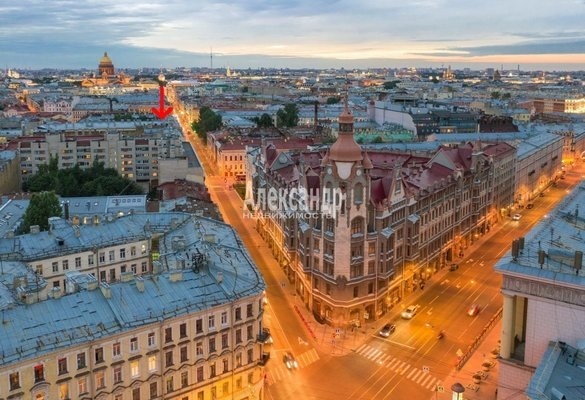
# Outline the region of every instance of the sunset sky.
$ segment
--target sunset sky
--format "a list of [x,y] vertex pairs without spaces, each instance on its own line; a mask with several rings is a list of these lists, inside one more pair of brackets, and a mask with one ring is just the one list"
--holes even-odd
[[515,0],[483,2],[456,0],[353,0],[240,0],[226,1],[204,0],[152,0],[144,3],[116,0],[20,0],[0,5],[0,68],[95,68],[104,51],[108,52],[117,68],[148,67],[207,67],[211,65],[210,52],[213,52],[213,67],[249,68],[262,67],[353,68],[419,66],[487,67],[515,69],[519,63],[522,69],[585,69],[585,0],[561,0],[551,1]]

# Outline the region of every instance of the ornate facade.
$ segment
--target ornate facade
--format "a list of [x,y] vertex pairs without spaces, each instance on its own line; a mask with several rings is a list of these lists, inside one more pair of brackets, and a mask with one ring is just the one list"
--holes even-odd
[[[275,253],[305,305],[318,319],[337,326],[355,326],[382,316],[401,299],[424,285],[425,280],[464,254],[465,248],[490,229],[505,213],[506,208],[511,203],[514,184],[513,162],[515,151],[511,146],[471,144],[441,148],[425,157],[403,153],[380,151],[365,151],[355,142],[353,134],[353,117],[347,107],[339,118],[340,131],[337,141],[325,152],[304,152],[297,154],[279,152],[272,146],[266,146],[256,160],[253,185],[254,205],[262,204],[261,194],[273,189],[282,192],[310,193],[309,198],[319,204],[334,202],[335,215],[320,213],[267,212],[258,207],[258,229]],[[339,197],[339,201],[324,198],[331,193]],[[499,190],[507,195],[495,196]]]

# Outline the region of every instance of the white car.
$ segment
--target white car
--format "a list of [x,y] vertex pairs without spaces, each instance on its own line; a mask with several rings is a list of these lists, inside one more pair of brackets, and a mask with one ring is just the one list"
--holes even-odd
[[409,305],[401,314],[402,318],[405,319],[409,319],[413,318],[416,314],[419,308],[419,305]]
[[512,216],[512,220],[517,221],[519,221],[521,218],[522,217],[521,214],[515,214]]

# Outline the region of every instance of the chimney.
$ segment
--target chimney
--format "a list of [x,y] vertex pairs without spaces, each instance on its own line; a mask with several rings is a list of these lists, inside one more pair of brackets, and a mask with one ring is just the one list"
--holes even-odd
[[171,271],[169,279],[171,282],[175,282],[182,281],[183,275],[181,270],[175,270]]
[[69,207],[69,201],[65,201],[63,202],[64,214],[64,218],[65,220],[69,220],[70,216]]
[[111,288],[109,284],[105,282],[101,282],[100,285],[100,289],[105,299],[111,299]]
[[135,279],[136,287],[139,292],[143,293],[145,289],[144,284],[144,279],[140,276]]
[[221,284],[223,281],[223,276],[222,272],[218,272],[217,275],[217,280],[218,284]]
[[40,233],[40,226],[38,225],[31,225],[30,228],[30,233],[32,234],[36,234]]

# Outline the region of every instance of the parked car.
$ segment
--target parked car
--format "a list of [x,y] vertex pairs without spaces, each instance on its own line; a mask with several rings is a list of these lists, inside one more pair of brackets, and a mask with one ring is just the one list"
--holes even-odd
[[396,327],[394,324],[387,324],[383,326],[379,333],[380,336],[384,337],[388,337],[395,331]]
[[401,314],[402,318],[405,319],[409,319],[413,318],[416,314],[419,308],[419,305],[409,305]]
[[455,271],[459,269],[459,265],[454,263],[452,264],[451,265],[449,269],[451,271]]
[[517,221],[519,221],[521,218],[522,217],[521,214],[515,214],[512,216],[512,220]]
[[473,304],[468,308],[467,313],[470,316],[475,316],[480,312],[480,308],[479,305],[475,304]]
[[284,355],[283,360],[286,366],[289,370],[298,368],[298,364],[291,352],[286,352]]
[[526,209],[530,209],[534,208],[534,204],[532,203],[528,203],[526,207]]

